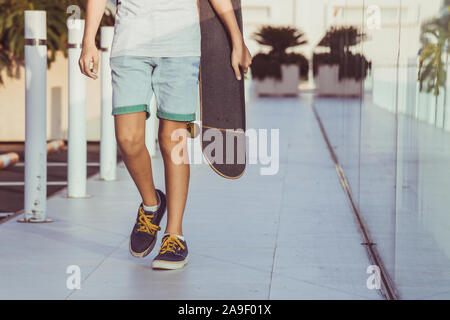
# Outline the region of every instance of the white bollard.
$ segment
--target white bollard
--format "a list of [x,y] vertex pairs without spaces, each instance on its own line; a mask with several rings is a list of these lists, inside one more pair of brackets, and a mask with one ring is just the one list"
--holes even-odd
[[114,27],[102,27],[101,30],[101,84],[102,96],[101,119],[100,161],[100,179],[111,181],[116,179],[117,157],[117,147],[114,129],[114,118],[112,115],[112,90],[111,79],[110,58],[110,54],[114,33]]
[[68,197],[79,198],[86,197],[87,163],[86,119],[86,77],[81,73],[78,62],[80,57],[82,46],[82,41],[85,21],[78,19],[68,19],[68,53],[69,75],[69,117],[68,140]]
[[26,123],[25,144],[25,179],[24,202],[24,222],[46,222],[46,217],[47,166],[46,119],[47,99],[46,94],[47,88],[47,50],[46,41],[47,37],[46,26],[46,11],[24,11],[25,23],[25,86],[26,114],[25,119]]
[[156,144],[158,131],[159,123],[158,119],[156,115],[157,109],[155,96],[153,94],[150,104],[150,117],[146,122],[146,135],[145,142],[148,150],[151,157],[155,157],[156,155]]

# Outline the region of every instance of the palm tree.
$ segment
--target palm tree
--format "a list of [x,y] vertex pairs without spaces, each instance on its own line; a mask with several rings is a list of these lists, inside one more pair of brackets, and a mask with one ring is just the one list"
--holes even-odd
[[450,51],[449,49],[450,29],[450,17],[448,9],[450,5],[450,0],[446,0],[443,9],[441,17],[430,20],[422,26],[422,37],[423,47],[420,54],[419,61],[419,66],[418,79],[420,86],[420,91],[424,91],[424,84],[426,87],[426,92],[430,93],[433,91],[435,96],[438,96],[440,92],[440,87],[445,87],[447,78],[446,65],[448,55]]
[[271,47],[269,54],[259,53],[253,58],[252,69],[251,67],[253,78],[262,79],[269,77],[281,79],[281,64],[295,64],[299,66],[300,78],[303,79],[307,79],[309,71],[309,63],[306,57],[300,53],[287,53],[288,49],[304,45],[308,43],[303,32],[301,30],[291,27],[283,27],[263,26],[259,31],[254,34],[254,38],[260,45]]
[[318,45],[320,47],[328,47],[332,55],[342,55],[344,56],[349,54],[351,47],[355,46],[362,42],[366,40],[367,37],[365,33],[360,32],[358,28],[354,26],[345,26],[343,27],[332,27],[328,30],[326,34],[321,40]]
[[[6,69],[8,71],[8,75],[12,75],[14,70],[23,65],[24,61],[24,10],[45,10],[47,13],[47,46],[49,51],[48,60],[48,67],[55,60],[57,51],[62,51],[66,57],[67,53],[66,47],[67,39],[67,27],[66,23],[68,18],[67,9],[70,5],[78,5],[83,13],[86,5],[86,0],[0,0],[0,84],[3,83],[1,72]],[[102,25],[113,25],[114,21],[113,13],[108,9],[102,21]]]
[[354,54],[351,49],[353,47],[359,44],[367,39],[367,35],[354,26],[346,26],[336,27],[332,26],[326,33],[319,43],[317,47],[324,47],[329,49],[329,52],[325,53],[315,53],[313,56],[313,65],[314,75],[317,75],[320,65],[339,65],[339,80],[346,79],[353,79],[358,80],[365,79],[371,67],[371,62],[369,62],[363,54]]
[[268,46],[272,48],[269,54],[275,56],[281,56],[285,54],[287,49],[307,44],[308,42],[305,38],[305,34],[301,31],[295,28],[289,27],[281,27],[263,26],[259,31],[254,34],[254,38],[260,45]]
[[[420,53],[418,73],[419,89],[422,93],[426,85],[426,92],[429,93],[433,92],[435,96],[435,120],[434,122],[437,126],[437,109],[438,99],[440,92],[440,88],[444,88],[444,94],[446,95],[447,72],[448,56],[450,52],[449,44],[450,34],[450,0],[445,0],[440,17],[430,20],[422,26],[422,32],[421,39],[423,46]],[[444,110],[444,122],[445,124],[445,108]]]

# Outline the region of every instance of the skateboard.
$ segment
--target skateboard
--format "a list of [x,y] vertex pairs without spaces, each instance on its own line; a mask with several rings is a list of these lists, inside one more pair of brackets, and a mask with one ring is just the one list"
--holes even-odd
[[[222,177],[230,179],[236,179],[242,176],[246,168],[245,109],[244,80],[237,81],[231,63],[232,44],[226,28],[212,7],[209,0],[198,0],[201,34],[200,96],[200,111],[201,123],[200,134],[203,154],[212,169]],[[232,0],[233,5],[239,26],[242,32],[242,21],[241,0]]]

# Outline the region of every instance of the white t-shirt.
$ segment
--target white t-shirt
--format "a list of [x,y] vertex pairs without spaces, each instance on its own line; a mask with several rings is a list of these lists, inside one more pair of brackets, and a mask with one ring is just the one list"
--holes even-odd
[[136,56],[161,57],[200,56],[201,48],[201,38],[197,0],[119,0],[118,2],[115,26],[115,33],[112,48],[111,57],[130,55]]

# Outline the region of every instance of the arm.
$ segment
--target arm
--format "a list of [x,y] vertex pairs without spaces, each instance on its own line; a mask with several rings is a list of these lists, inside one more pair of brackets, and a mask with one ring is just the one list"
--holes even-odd
[[93,79],[98,79],[97,75],[99,59],[99,54],[95,42],[95,38],[102,18],[106,8],[106,4],[108,0],[88,0],[86,8],[86,19],[82,52],[79,61],[80,70],[85,75]]
[[233,49],[232,54],[231,63],[235,73],[237,79],[240,80],[242,79],[240,68],[242,69],[244,73],[248,73],[248,69],[251,64],[252,58],[248,49],[244,42],[242,34],[239,28],[237,20],[234,11],[231,0],[209,0],[212,6],[219,16],[225,25],[230,35],[231,40]]

